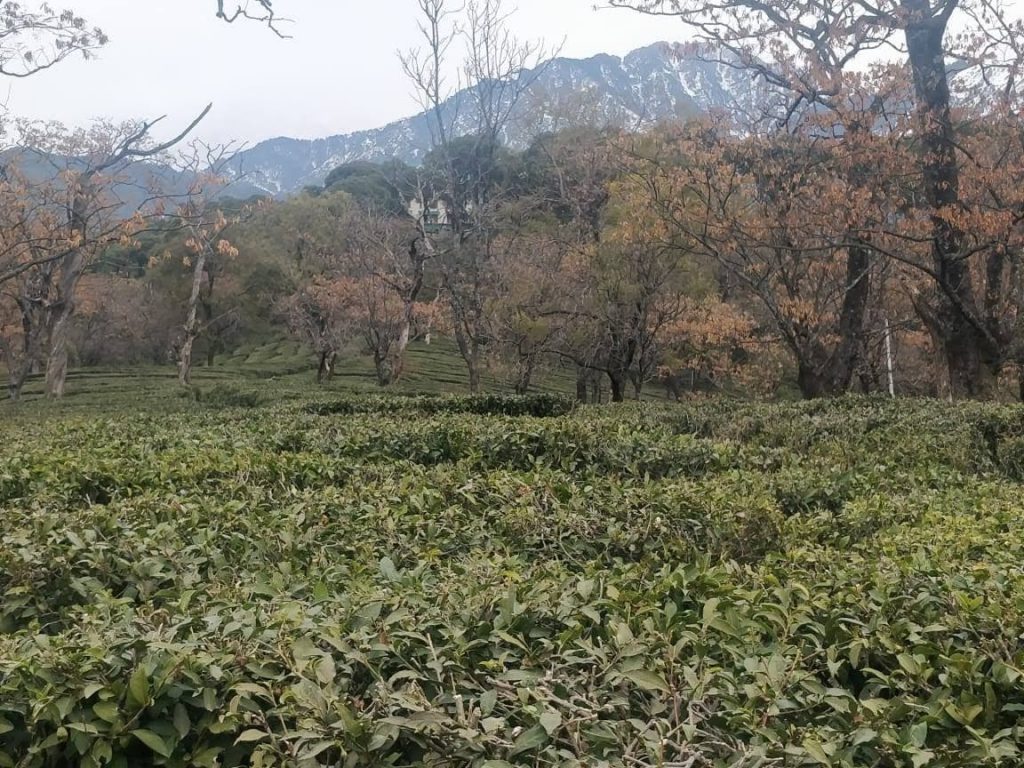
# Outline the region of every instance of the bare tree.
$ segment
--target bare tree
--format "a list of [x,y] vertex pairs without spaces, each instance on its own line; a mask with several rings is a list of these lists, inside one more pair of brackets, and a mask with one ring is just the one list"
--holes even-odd
[[241,19],[266,24],[268,28],[280,37],[285,38],[289,37],[281,30],[281,24],[289,21],[278,15],[274,6],[274,0],[245,0],[239,4],[232,10],[224,0],[217,0],[217,17],[227,23],[233,23]]
[[84,274],[103,250],[116,242],[124,242],[151,223],[164,217],[168,206],[181,194],[169,189],[165,181],[135,166],[144,160],[157,158],[184,139],[210,110],[209,106],[180,133],[164,142],[155,143],[150,140],[151,129],[163,119],[115,126],[101,124],[88,131],[69,132],[58,126],[24,126],[22,132],[32,158],[50,168],[53,174],[42,183],[32,183],[31,193],[38,202],[32,206],[34,221],[44,227],[45,236],[32,235],[31,247],[18,250],[19,259],[0,275],[1,283],[35,270],[44,282],[40,290],[46,346],[46,393],[53,398],[63,396],[67,371],[69,322],[75,310],[76,290]]
[[[4,2],[0,7],[0,76],[25,78],[52,67],[75,55],[81,55],[87,58],[110,41],[107,35],[98,27],[90,26],[85,18],[70,9],[57,9],[47,1],[30,4],[15,2]],[[281,28],[281,23],[288,21],[277,14],[272,0],[245,0],[232,9],[222,0],[217,0],[217,17],[230,24],[242,18],[265,24],[279,36],[286,37]]]
[[88,57],[97,49],[108,42],[107,36],[98,28],[90,28],[85,19],[69,10],[58,11],[45,2],[32,9],[15,2],[5,2],[0,7],[0,75],[17,78],[25,78],[47,69],[76,54]]
[[373,355],[379,384],[386,387],[399,379],[404,367],[405,352],[410,342],[418,305],[426,284],[426,270],[432,254],[422,241],[417,226],[409,217],[392,216],[372,209],[359,208],[349,226],[351,237],[348,253],[342,257],[350,263],[346,271],[366,284],[366,311],[362,314],[367,321],[367,346]]
[[[442,202],[446,216],[442,231],[433,231],[424,217],[419,222],[424,247],[436,258],[451,316],[455,340],[468,369],[470,389],[475,393],[481,386],[483,351],[490,337],[486,312],[488,286],[494,285],[489,262],[505,211],[499,171],[501,143],[515,108],[543,71],[543,63],[551,55],[541,43],[521,42],[507,28],[508,15],[500,0],[469,0],[463,18],[444,0],[418,0],[424,48],[401,55],[403,69],[415,89],[425,110],[431,115],[434,175],[429,185],[421,188],[430,196],[420,201],[423,209]],[[451,64],[452,48],[460,41],[465,42],[465,56],[461,66]],[[467,103],[453,97],[459,84],[468,85]]]
[[[179,383],[184,386],[190,385],[195,341],[204,334],[208,336],[207,365],[212,366],[216,348],[213,337],[216,323],[224,318],[215,316],[213,305],[215,284],[226,263],[238,255],[238,251],[225,236],[230,228],[251,218],[252,206],[244,206],[229,214],[216,203],[216,198],[225,194],[230,184],[226,171],[235,159],[236,151],[232,145],[214,147],[196,140],[178,164],[193,178],[186,198],[174,215],[175,225],[183,230],[186,236],[185,245],[190,254],[191,287],[187,302],[186,320],[178,357]],[[204,316],[199,318],[200,307]]]

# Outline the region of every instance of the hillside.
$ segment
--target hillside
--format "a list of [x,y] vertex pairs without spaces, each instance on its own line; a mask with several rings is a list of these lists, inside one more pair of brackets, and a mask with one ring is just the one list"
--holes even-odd
[[[660,43],[634,51],[623,57],[602,54],[586,59],[556,58],[546,64],[527,95],[515,108],[504,140],[511,148],[522,149],[539,133],[574,126],[618,126],[636,128],[712,110],[748,111],[764,99],[750,74],[710,59],[714,57],[691,45]],[[312,140],[277,138],[260,143],[239,155],[237,171],[245,176],[247,183],[273,195],[293,193],[308,185],[321,183],[328,172],[340,164],[356,160],[380,160],[396,158],[416,165],[430,147],[430,117],[422,113],[376,129]],[[476,121],[469,91],[459,92],[446,105],[447,114],[456,115],[457,134],[472,133]]]

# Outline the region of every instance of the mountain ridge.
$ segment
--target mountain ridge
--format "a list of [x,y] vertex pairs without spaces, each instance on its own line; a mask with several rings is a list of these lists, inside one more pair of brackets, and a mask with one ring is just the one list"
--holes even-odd
[[[525,75],[534,81],[514,110],[502,140],[513,149],[524,149],[538,134],[576,126],[643,128],[666,120],[681,119],[712,110],[751,110],[764,98],[750,73],[708,57],[709,50],[696,44],[660,42],[618,56],[602,52],[586,58],[555,57]],[[290,195],[308,186],[319,185],[334,167],[356,160],[380,161],[394,159],[417,165],[431,146],[431,116],[423,112],[374,128],[315,139],[300,139],[284,136],[268,139],[238,153],[232,173],[255,191],[276,196]],[[442,108],[454,118],[456,136],[473,133],[475,116],[465,108],[472,100],[469,89],[456,93]]]

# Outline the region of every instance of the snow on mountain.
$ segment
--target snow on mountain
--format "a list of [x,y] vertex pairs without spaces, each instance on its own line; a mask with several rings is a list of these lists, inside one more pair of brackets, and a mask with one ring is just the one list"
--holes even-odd
[[[517,104],[503,139],[513,149],[524,149],[537,134],[573,126],[615,126],[636,129],[713,110],[744,113],[756,109],[765,97],[750,72],[716,60],[713,51],[690,44],[659,43],[632,52],[623,57],[602,54],[584,60],[557,58],[545,64],[528,92]],[[266,193],[278,196],[296,192],[308,185],[320,184],[332,169],[348,161],[399,159],[412,164],[420,163],[431,145],[431,117],[422,113],[376,129],[312,140],[277,138],[262,142],[240,154],[236,171],[245,176],[246,183]],[[454,118],[456,135],[471,134],[475,126],[471,94],[465,90],[453,96],[444,108]]]

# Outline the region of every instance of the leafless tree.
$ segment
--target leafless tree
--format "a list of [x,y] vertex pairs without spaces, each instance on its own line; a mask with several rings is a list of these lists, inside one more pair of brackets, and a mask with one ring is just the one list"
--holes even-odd
[[164,118],[116,126],[102,123],[91,129],[69,132],[57,125],[24,125],[25,153],[37,166],[50,169],[44,181],[28,186],[31,200],[30,220],[35,229],[28,234],[29,241],[12,250],[12,258],[0,275],[0,284],[31,272],[36,279],[25,284],[38,284],[34,304],[42,306],[42,336],[46,343],[46,393],[52,397],[63,397],[67,371],[69,322],[75,310],[77,286],[100,252],[114,243],[127,241],[150,223],[164,218],[169,207],[182,197],[182,193],[169,188],[165,180],[143,167],[144,161],[158,158],[183,140],[209,112],[209,106],[181,132],[167,141],[153,143],[150,131]]
[[[475,392],[480,389],[484,349],[490,335],[485,311],[488,287],[493,285],[489,262],[504,214],[502,190],[496,175],[503,137],[515,109],[543,71],[543,63],[553,54],[541,43],[519,41],[507,28],[508,15],[500,0],[471,0],[460,15],[446,0],[418,0],[423,47],[401,55],[403,68],[431,119],[435,176],[427,189],[431,197],[422,201],[423,207],[442,201],[446,215],[443,231],[433,231],[422,218],[419,223],[423,245],[436,258],[451,316],[455,340],[468,369],[470,389]],[[459,66],[451,61],[453,49],[459,41],[465,43],[465,57]],[[468,87],[468,99],[454,98],[459,85]]]
[[[186,155],[183,167],[193,178],[187,198],[176,213],[177,223],[186,235],[186,247],[190,253],[192,279],[178,361],[179,383],[183,386],[190,386],[195,341],[203,334],[211,335],[217,320],[213,308],[213,297],[217,278],[227,261],[237,256],[238,252],[227,238],[229,229],[250,217],[252,207],[245,206],[239,211],[228,214],[216,204],[216,197],[225,193],[230,182],[226,172],[236,154],[231,146],[212,147],[197,140]],[[213,339],[209,339],[207,363],[212,365],[215,348]],[[205,314],[201,321],[199,315],[200,307]]]
[[278,15],[273,0],[245,0],[230,10],[230,4],[222,0],[217,0],[217,17],[227,23],[233,23],[241,19],[265,24],[278,36],[284,38],[289,36],[282,31],[282,24],[288,21]]
[[100,28],[90,27],[85,19],[69,10],[57,11],[46,2],[30,9],[19,2],[6,2],[0,6],[0,75],[17,78],[25,78],[47,69],[76,54],[88,57],[97,49],[107,43],[107,37]]

